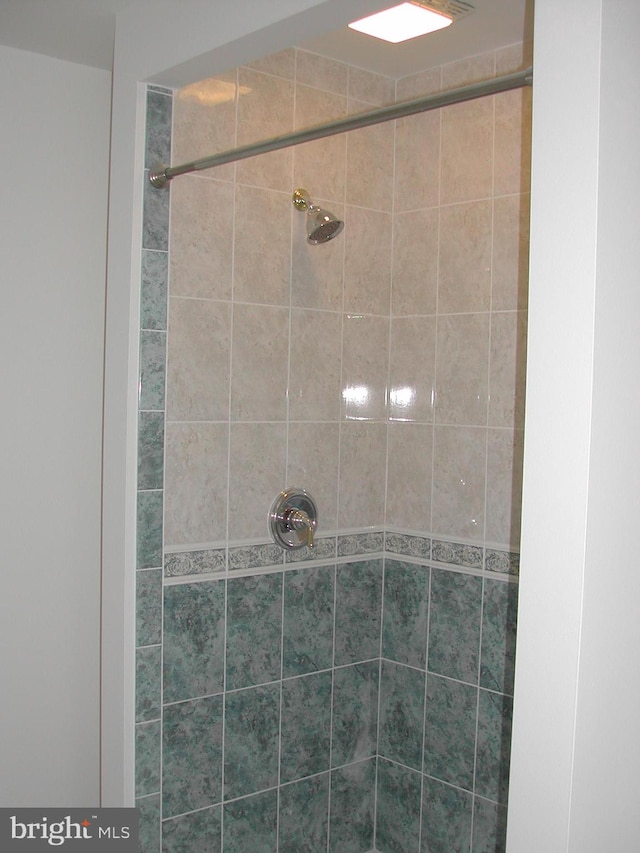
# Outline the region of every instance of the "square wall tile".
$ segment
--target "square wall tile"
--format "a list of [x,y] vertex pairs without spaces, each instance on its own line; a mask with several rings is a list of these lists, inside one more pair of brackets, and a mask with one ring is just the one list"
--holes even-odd
[[227,635],[226,684],[228,691],[272,681],[281,678],[282,612],[283,579],[281,573],[249,577],[233,578],[228,581],[227,600]]
[[142,330],[140,334],[139,396],[139,410],[164,410],[165,394],[166,331]]
[[141,329],[167,330],[167,294],[168,272],[168,254],[164,251],[143,250],[141,268],[141,292],[140,319]]
[[323,567],[318,569],[289,571],[284,574],[283,674],[285,678],[292,676],[331,668],[333,661],[334,584],[335,572],[334,567]]
[[467,314],[437,317],[437,339],[435,399],[435,419],[438,424],[487,426],[490,329],[489,314]]
[[344,283],[344,310],[355,313],[388,315],[391,281],[392,218],[390,213],[351,206],[347,209],[343,235],[345,256]]
[[379,676],[379,662],[376,660],[335,669],[334,674],[332,730],[332,766],[335,767],[373,757],[377,751]]
[[387,437],[387,467],[386,526],[428,531],[431,529],[431,505],[433,450],[433,427],[429,425],[396,422],[389,425]]
[[289,194],[253,187],[237,186],[235,200],[234,259],[233,297],[235,302],[288,306],[290,293],[290,270],[292,202]]
[[457,572],[432,569],[428,663],[428,671],[477,685],[479,662],[482,595],[482,578]]
[[377,527],[382,526],[384,519],[384,486],[386,474],[386,440],[387,424],[355,420],[342,422],[340,434],[340,462],[338,508],[338,528]]
[[170,94],[148,89],[146,100],[145,157],[145,168],[153,168],[154,164],[170,162],[171,155],[172,117],[173,98]]
[[284,680],[282,686],[281,750],[280,759],[280,782],[292,781],[328,770],[331,736],[331,714],[332,672],[322,672]]
[[375,789],[376,759],[372,759],[334,770],[331,775],[331,804],[329,853],[363,853],[372,849],[374,837]]
[[213,696],[168,706],[164,708],[162,766],[163,784],[163,817],[170,817],[204,808],[220,802],[222,794],[222,741],[223,701],[222,696]]
[[225,762],[224,795],[226,801],[278,785],[278,758],[280,703],[280,684],[272,684],[226,694],[225,715]]
[[279,822],[278,853],[314,853],[326,850],[328,833],[329,791],[330,773],[324,773],[311,778],[284,785],[280,788],[279,807]]
[[376,559],[343,564],[337,567],[336,588],[335,658],[336,666],[377,658],[380,653],[380,640],[382,585],[382,560]]
[[[294,126],[294,85],[292,81],[246,68],[240,68],[238,80],[242,94],[238,103],[236,144],[240,146],[290,132]],[[291,192],[291,182],[293,153],[290,147],[281,150],[243,160],[236,164],[237,179],[240,183]]]
[[161,764],[161,721],[157,721],[136,724],[135,729],[136,784],[136,796],[139,797],[154,793],[160,790]]
[[165,431],[164,426],[164,412],[155,412],[140,411],[138,417],[138,490],[158,490],[163,488],[164,438]]
[[[237,72],[234,70],[229,73],[207,78],[174,91],[174,121],[172,143],[172,160],[178,163],[187,162],[235,147],[235,123],[238,94],[237,83]],[[228,164],[215,169],[215,177],[220,180],[233,180],[233,166]]]
[[272,790],[224,804],[224,853],[273,853],[277,848],[277,791]]
[[267,533],[267,519],[270,508],[276,496],[288,485],[285,481],[286,465],[286,423],[233,423],[231,427],[230,450],[230,483],[234,485],[230,492],[228,505],[229,513],[228,536],[229,540],[263,539]]
[[489,198],[493,191],[492,180],[493,148],[494,131],[493,122],[493,105],[491,97],[452,105],[442,111],[441,148],[441,190],[440,203],[445,204]]
[[136,654],[136,722],[146,722],[159,719],[161,715],[162,689],[161,664],[161,645],[138,648]]
[[416,770],[421,770],[422,764],[425,691],[425,674],[418,670],[383,660],[381,669],[379,739],[378,749],[381,756],[405,765]]
[[[471,835],[473,804],[472,794],[425,776],[423,792],[422,831],[422,853],[452,853],[452,851],[469,851]],[[490,853],[491,848],[487,848],[486,853]]]
[[399,853],[414,853],[419,849],[422,777],[420,773],[379,758],[378,765],[376,796],[376,848],[381,851],[393,851]]
[[136,557],[136,569],[143,569],[161,567],[163,560],[163,492],[159,490],[137,492],[137,499],[136,534],[137,538]]
[[135,805],[138,810],[139,820],[139,847],[140,853],[156,853],[160,850],[161,838],[160,793],[135,799]]
[[509,694],[513,693],[515,661],[518,590],[517,584],[485,579],[484,584],[483,616],[480,685],[491,690]]
[[196,851],[206,851],[206,853],[221,853],[222,849],[221,826],[221,805],[164,821],[162,828],[162,847],[163,853],[196,853]]
[[[343,202],[345,197],[345,187],[347,134],[339,134],[334,136],[297,145],[294,149],[294,186],[306,188],[316,203],[320,204],[322,200]],[[296,88],[295,119],[296,130],[345,117],[347,110],[346,95],[298,84]],[[319,61],[323,61],[323,57],[315,57]]]
[[225,585],[222,580],[165,587],[164,594],[163,674],[165,703],[179,701],[222,692],[224,685],[225,615]]
[[162,639],[162,569],[156,569],[136,572],[136,646],[146,646],[160,644]]
[[227,522],[227,473],[229,438],[229,426],[225,423],[168,423],[166,449],[165,523],[165,544],[172,546],[183,545],[188,546],[216,542],[225,538]]
[[384,612],[382,638],[382,656],[391,660],[424,669],[426,665],[426,657],[430,570],[425,567],[387,559],[385,560],[384,579]]
[[214,299],[230,299],[232,283],[233,217],[233,184],[196,174],[182,176],[171,188],[170,288],[172,296],[194,297]]
[[229,391],[231,331],[230,327],[231,309],[228,303],[201,299],[172,297],[169,302],[169,336],[167,382],[167,418],[171,421],[213,421],[228,420],[229,410]]
[[342,315],[334,312],[293,309],[291,313],[291,356],[289,370],[289,418],[293,421],[337,421],[340,416],[341,392],[341,377]]
[[458,426],[436,426],[434,430],[434,450],[432,512],[432,536],[462,540],[484,541],[487,437],[485,428]]
[[389,419],[393,421],[432,423],[433,419],[436,344],[436,323],[434,317],[391,318],[391,336],[389,358]]
[[437,207],[420,210],[412,210],[406,213],[395,213],[393,219],[393,267],[391,309],[393,316],[424,315],[432,315],[436,314],[438,277],[439,213]]
[[481,689],[479,695],[478,723],[475,789],[476,794],[506,805],[508,789],[510,758],[511,732],[513,700],[509,697]]
[[474,810],[473,833],[471,853],[506,853],[507,810],[505,806],[475,796],[474,801]]
[[492,205],[489,199],[444,207],[440,211],[438,298],[438,314],[488,311],[490,307],[491,285]]
[[427,677],[427,687],[424,756],[424,772],[428,775],[472,792],[473,788],[474,759],[477,711],[477,689],[469,685],[436,676],[430,673]]

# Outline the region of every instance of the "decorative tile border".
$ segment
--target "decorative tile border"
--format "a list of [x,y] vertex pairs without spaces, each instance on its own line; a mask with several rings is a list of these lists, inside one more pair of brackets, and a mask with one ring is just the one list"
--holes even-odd
[[305,548],[285,552],[273,542],[232,546],[227,548],[188,550],[164,554],[164,578],[174,578],[195,575],[264,569],[286,565],[348,557],[363,558],[375,553],[392,557],[410,557],[420,562],[447,565],[517,577],[519,569],[519,553],[464,543],[441,540],[419,535],[380,530],[316,538],[313,550]]
[[368,554],[382,552],[384,548],[384,532],[381,530],[377,531],[370,531],[363,533],[340,535],[338,537],[338,556],[353,556],[363,554]]
[[204,550],[169,553],[165,555],[164,564],[164,577],[173,577],[218,572],[226,570],[226,554],[225,549],[209,549]]
[[385,552],[390,552],[394,554],[417,557],[428,560],[431,555],[431,539],[423,536],[404,534],[387,531],[385,534]]
[[512,552],[493,549],[486,549],[485,556],[485,571],[504,573],[514,576],[519,576],[520,554],[517,552]]
[[432,560],[435,562],[461,566],[469,568],[483,569],[483,547],[461,543],[438,540],[432,540]]

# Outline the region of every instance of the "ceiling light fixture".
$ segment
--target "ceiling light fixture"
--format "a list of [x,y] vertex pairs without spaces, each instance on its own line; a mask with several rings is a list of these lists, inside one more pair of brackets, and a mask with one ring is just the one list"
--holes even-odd
[[436,10],[419,2],[405,2],[351,23],[347,25],[352,29],[392,43],[399,43],[449,26],[454,21],[452,16]]

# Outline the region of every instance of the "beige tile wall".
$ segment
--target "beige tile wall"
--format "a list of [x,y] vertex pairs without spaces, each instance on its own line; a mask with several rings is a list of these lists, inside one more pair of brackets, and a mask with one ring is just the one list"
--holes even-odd
[[[188,547],[267,539],[267,513],[279,490],[294,484],[310,490],[320,506],[320,532],[387,526],[462,540],[517,547],[524,392],[529,106],[527,93],[514,92],[318,141],[181,178],[171,189],[170,290],[167,389],[165,546]],[[522,62],[517,46],[396,81],[293,48],[175,93],[173,161],[180,162],[383,104],[511,70]],[[344,234],[322,247],[305,243],[305,218],[291,204],[291,191],[299,185],[345,221]]]

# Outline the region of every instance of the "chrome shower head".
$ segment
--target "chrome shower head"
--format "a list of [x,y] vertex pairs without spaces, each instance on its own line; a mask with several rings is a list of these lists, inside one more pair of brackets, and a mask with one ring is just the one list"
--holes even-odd
[[314,205],[305,189],[296,189],[293,194],[292,200],[295,207],[299,210],[306,212],[307,216],[306,228],[307,232],[307,242],[313,245],[317,245],[327,242],[340,234],[344,227],[344,222],[338,219],[327,211]]

